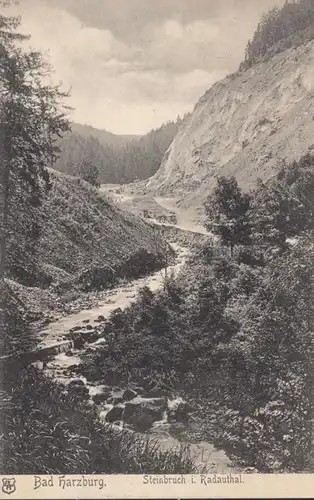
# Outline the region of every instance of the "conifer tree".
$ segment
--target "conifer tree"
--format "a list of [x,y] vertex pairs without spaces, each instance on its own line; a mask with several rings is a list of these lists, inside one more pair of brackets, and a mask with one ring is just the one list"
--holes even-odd
[[50,74],[50,68],[45,62],[39,52],[23,49],[23,42],[29,38],[19,33],[20,19],[4,15],[3,11],[8,2],[0,2],[0,26],[0,225],[0,281],[3,281],[7,270],[22,267],[22,261],[31,261],[32,257],[27,250],[38,235],[39,229],[34,222],[33,213],[40,204],[42,194],[49,186],[49,176],[46,168],[55,161],[58,150],[56,141],[69,127],[67,117],[67,108],[61,105],[66,94],[60,91],[60,86],[52,86],[46,83]]
[[216,187],[212,195],[209,196],[205,203],[206,225],[207,229],[220,237],[222,243],[230,248],[232,257],[234,246],[238,244],[249,244],[250,240],[249,209],[250,209],[251,197],[247,194],[241,192],[235,177],[226,178],[222,176],[218,178]]

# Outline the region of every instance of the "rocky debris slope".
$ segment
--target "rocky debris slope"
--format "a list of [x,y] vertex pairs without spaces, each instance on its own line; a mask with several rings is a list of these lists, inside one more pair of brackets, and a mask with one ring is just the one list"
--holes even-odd
[[138,186],[141,191],[157,193],[166,196],[179,196],[182,207],[200,206],[204,198],[214,186],[218,175],[235,175],[241,187],[248,189],[255,185],[257,178],[270,179],[279,168],[281,159],[293,160],[298,158],[314,146],[314,40],[298,47],[287,50],[262,63],[244,71],[236,73],[215,84],[198,102],[191,116],[187,117],[167,152],[163,160],[160,170],[144,185]]
[[52,188],[44,201],[41,211],[42,236],[38,244],[41,266],[48,282],[56,284],[72,282],[73,277],[81,281],[87,279],[105,281],[112,281],[115,273],[124,275],[132,263],[135,267],[141,264],[143,268],[139,272],[147,272],[145,265],[147,259],[147,266],[153,269],[162,247],[157,248],[152,228],[146,224],[144,220],[129,213],[119,208],[113,203],[105,195],[82,180],[62,174],[50,170]]

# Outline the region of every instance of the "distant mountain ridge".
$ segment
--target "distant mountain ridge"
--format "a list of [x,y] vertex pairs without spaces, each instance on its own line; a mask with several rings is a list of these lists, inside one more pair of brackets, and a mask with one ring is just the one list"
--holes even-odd
[[89,125],[85,125],[73,122],[71,125],[72,131],[73,132],[87,138],[91,136],[99,140],[102,145],[109,146],[114,146],[128,143],[135,140],[138,140],[143,136],[139,135],[125,135],[115,134],[104,129],[99,129]]

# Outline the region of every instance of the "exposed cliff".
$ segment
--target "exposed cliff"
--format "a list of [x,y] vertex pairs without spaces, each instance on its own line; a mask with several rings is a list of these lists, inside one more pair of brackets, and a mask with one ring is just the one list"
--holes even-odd
[[285,51],[264,62],[244,71],[231,75],[217,83],[204,94],[196,105],[193,114],[186,118],[165,156],[160,169],[146,184],[146,190],[161,195],[180,197],[182,207],[201,207],[202,201],[214,186],[218,175],[235,175],[240,185],[245,189],[252,187],[258,178],[267,179],[273,176],[281,164],[281,159],[293,160],[299,157],[314,145],[314,40],[300,46]]

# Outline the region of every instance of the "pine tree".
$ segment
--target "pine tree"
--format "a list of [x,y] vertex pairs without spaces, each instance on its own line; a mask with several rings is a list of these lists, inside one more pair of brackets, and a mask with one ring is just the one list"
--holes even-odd
[[[1,232],[0,249],[0,281],[3,281],[8,268],[20,267],[23,260],[32,260],[26,249],[36,240],[39,230],[34,221],[33,214],[40,204],[42,193],[50,186],[48,173],[46,168],[55,161],[58,150],[56,141],[69,127],[66,115],[66,108],[62,106],[62,101],[66,94],[61,91],[59,86],[51,86],[43,82],[50,75],[50,69],[38,52],[24,50],[22,42],[29,38],[18,33],[20,22],[19,18],[5,16],[1,13],[0,18],[0,171],[1,206],[0,211],[0,228]],[[5,3],[1,2],[0,7],[5,8]]]

